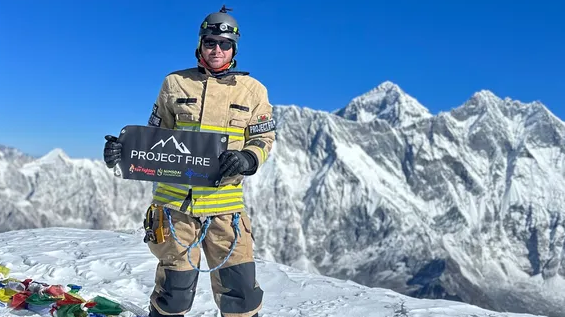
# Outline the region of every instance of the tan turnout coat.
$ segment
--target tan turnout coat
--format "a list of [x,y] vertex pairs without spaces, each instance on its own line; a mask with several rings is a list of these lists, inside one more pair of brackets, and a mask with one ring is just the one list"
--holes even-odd
[[[265,86],[251,76],[242,74],[232,74],[222,78],[215,78],[206,70],[200,67],[195,67],[170,73],[163,81],[148,124],[163,128],[224,133],[229,134],[228,150],[241,150],[246,149],[252,151],[258,159],[258,169],[267,159],[275,138],[275,125],[272,116],[272,109]],[[242,175],[223,179],[219,187],[199,187],[167,183],[158,183],[155,190],[152,203],[166,207],[198,217],[239,212],[244,212]]]

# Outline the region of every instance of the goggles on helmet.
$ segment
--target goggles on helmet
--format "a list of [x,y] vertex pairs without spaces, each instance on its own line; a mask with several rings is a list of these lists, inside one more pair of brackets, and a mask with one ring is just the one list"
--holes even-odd
[[202,29],[206,29],[211,31],[213,35],[219,35],[222,33],[231,33],[239,35],[239,31],[237,27],[234,28],[226,23],[221,23],[211,24],[206,21],[202,23],[201,27]]

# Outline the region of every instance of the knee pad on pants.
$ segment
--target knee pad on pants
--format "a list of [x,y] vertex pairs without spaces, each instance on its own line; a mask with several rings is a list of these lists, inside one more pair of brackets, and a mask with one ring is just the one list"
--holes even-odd
[[153,304],[160,313],[165,315],[176,314],[184,314],[190,310],[194,301],[198,278],[198,271],[194,270],[183,271],[179,271],[164,269],[165,274],[164,278],[159,286],[160,290],[153,292]]
[[222,314],[244,314],[258,310],[262,303],[263,295],[263,291],[256,282],[255,275],[255,262],[249,262],[231,266],[226,268],[219,269],[216,276],[213,281],[221,283],[213,289],[221,289],[225,291],[215,293],[215,297]]

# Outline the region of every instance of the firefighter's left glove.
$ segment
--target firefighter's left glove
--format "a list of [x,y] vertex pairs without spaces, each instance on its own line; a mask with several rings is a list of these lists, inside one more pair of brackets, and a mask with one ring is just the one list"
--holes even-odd
[[227,150],[222,153],[219,158],[220,168],[220,173],[222,177],[227,177],[234,176],[239,174],[244,175],[249,175],[253,174],[256,170],[257,166],[257,159],[254,153],[245,150],[241,151],[233,150]]
[[104,160],[108,168],[112,168],[117,165],[120,160],[121,160],[122,144],[118,142],[117,137],[109,135],[105,135],[106,142],[104,148]]

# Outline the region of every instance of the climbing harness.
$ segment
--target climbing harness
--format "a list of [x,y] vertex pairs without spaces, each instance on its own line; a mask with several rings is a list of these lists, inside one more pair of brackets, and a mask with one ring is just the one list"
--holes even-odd
[[214,268],[207,270],[203,270],[195,266],[192,262],[190,256],[191,250],[199,244],[201,244],[205,237],[210,224],[212,220],[211,216],[206,217],[202,226],[202,231],[198,240],[194,243],[189,246],[184,245],[176,236],[176,232],[172,223],[170,212],[168,208],[163,208],[164,211],[168,219],[169,225],[170,230],[173,237],[177,243],[187,249],[187,257],[190,264],[193,268],[199,272],[212,272],[218,269],[224,265],[232,254],[234,250],[238,240],[238,234],[241,238],[241,234],[239,224],[240,214],[238,213],[233,214],[232,225],[235,235],[235,239],[232,245],[228,254],[220,264]]

